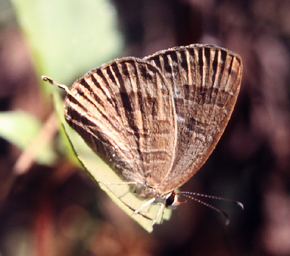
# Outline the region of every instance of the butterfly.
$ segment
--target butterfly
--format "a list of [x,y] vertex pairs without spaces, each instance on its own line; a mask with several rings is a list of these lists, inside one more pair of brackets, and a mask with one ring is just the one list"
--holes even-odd
[[[233,111],[240,89],[242,73],[242,61],[240,56],[226,49],[212,45],[191,44],[193,45],[176,47],[157,52],[152,55],[141,58],[130,57],[117,59],[88,72],[81,78],[75,81],[71,88],[58,84],[46,76],[42,78],[66,91],[65,106],[65,118],[68,123],[83,139],[92,150],[122,179],[124,184],[129,185],[136,197],[142,199],[144,203],[137,209],[131,209],[136,213],[141,213],[144,208],[153,204],[160,206],[155,218],[152,218],[152,226],[167,207],[172,207],[180,204],[177,189],[189,180],[201,167],[209,157],[223,133]],[[189,197],[187,193],[182,194]]]

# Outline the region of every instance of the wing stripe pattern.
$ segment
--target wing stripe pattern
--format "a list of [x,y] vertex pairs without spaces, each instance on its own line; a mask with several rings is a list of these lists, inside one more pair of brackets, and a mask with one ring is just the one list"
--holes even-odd
[[[195,174],[206,160],[216,145],[230,117],[239,91],[241,76],[241,60],[238,56],[224,49],[211,46],[206,46],[192,45],[185,47],[178,47],[163,51],[158,52],[145,58],[157,66],[165,76],[173,91],[177,118],[177,145],[175,149],[175,158],[172,168],[159,186],[158,191],[165,193],[174,190],[184,183]],[[171,65],[168,59],[172,60]]]
[[[175,111],[171,87],[167,86],[164,77],[156,67],[144,60],[133,58],[114,61],[88,73],[82,78],[76,81],[66,99],[66,118],[70,125],[81,135],[88,145],[100,155],[109,165],[127,181],[135,181],[144,185],[155,186],[162,181],[150,170],[158,168],[161,173],[167,173],[171,168],[173,162],[176,133]],[[158,177],[164,177],[164,174]]]

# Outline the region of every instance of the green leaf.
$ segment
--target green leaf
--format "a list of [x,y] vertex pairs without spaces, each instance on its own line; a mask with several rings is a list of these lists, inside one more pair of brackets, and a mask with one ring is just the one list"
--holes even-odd
[[[13,5],[16,12],[19,23],[26,38],[26,41],[33,54],[34,61],[36,70],[39,75],[47,75],[62,83],[68,84],[89,70],[113,58],[119,53],[123,46],[123,41],[117,29],[117,23],[116,12],[113,6],[106,0],[52,0],[48,1],[34,0],[12,0]],[[52,88],[46,85],[45,90],[49,90]]]
[[[41,122],[36,118],[22,111],[12,111],[8,112],[0,112],[0,136],[16,146],[22,150],[25,150],[30,142],[38,135],[42,128]],[[35,159],[38,163],[42,164],[49,165],[54,162],[56,158],[56,154],[54,153],[53,148],[52,141],[43,147],[37,154]]]

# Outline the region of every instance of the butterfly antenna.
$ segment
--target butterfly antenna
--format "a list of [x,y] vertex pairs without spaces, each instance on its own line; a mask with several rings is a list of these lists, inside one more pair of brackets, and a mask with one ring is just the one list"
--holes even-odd
[[244,210],[244,206],[241,202],[234,200],[226,198],[214,196],[198,193],[192,192],[191,192],[182,191],[177,194],[185,195],[185,194],[187,195],[203,197],[216,200],[225,201],[238,205],[242,210]]
[[225,225],[229,225],[230,221],[228,214],[218,208],[203,201],[192,196],[198,196],[212,199],[224,201],[228,201],[234,203],[238,205],[243,209],[244,209],[244,207],[242,203],[238,201],[236,201],[229,199],[213,196],[198,193],[188,192],[179,192],[178,195],[181,195],[199,203],[207,207],[212,209],[221,214],[225,217],[226,220]]
[[46,76],[41,76],[41,79],[44,81],[46,81],[55,86],[60,88],[64,90],[69,94],[70,93],[69,88],[65,85],[56,83],[54,80]]

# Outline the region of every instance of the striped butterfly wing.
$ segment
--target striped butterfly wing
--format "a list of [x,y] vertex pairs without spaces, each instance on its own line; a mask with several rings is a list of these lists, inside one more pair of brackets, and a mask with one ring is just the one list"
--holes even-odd
[[150,56],[144,58],[159,68],[166,78],[168,83],[172,86],[174,100],[175,104],[177,125],[177,142],[175,150],[175,157],[172,169],[170,169],[158,188],[160,192],[166,193],[179,187],[191,178],[205,162],[215,147],[223,132],[228,122],[234,108],[240,88],[242,69],[241,58],[237,55],[222,48],[209,45],[190,45],[185,47],[178,47],[158,52]]
[[[106,162],[126,181],[132,181],[142,184],[146,181],[153,186],[158,184],[162,181],[163,177],[172,166],[176,134],[175,108],[173,99],[172,88],[168,86],[164,77],[155,66],[144,60],[136,58],[123,58],[103,65],[97,69],[93,70],[74,83],[65,101],[65,116],[67,121],[82,137],[87,144]],[[160,178],[152,177],[152,170],[159,170]]]

